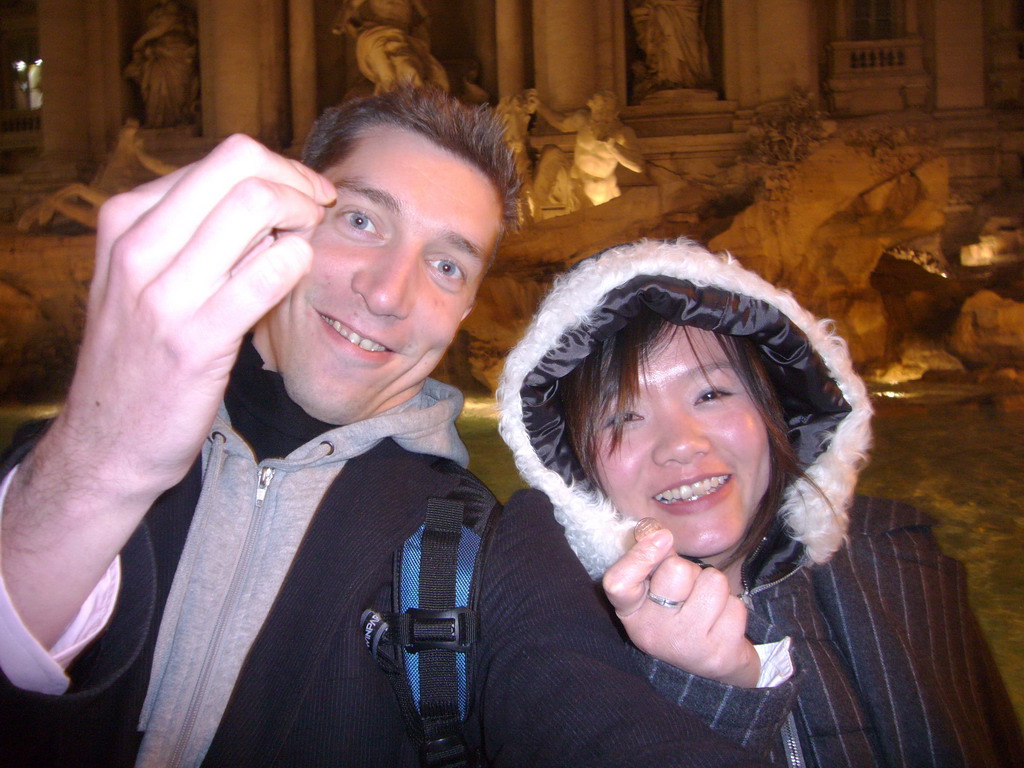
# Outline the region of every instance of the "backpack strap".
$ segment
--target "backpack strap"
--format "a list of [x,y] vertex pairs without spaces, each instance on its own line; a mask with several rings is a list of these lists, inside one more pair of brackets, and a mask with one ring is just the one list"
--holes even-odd
[[397,696],[409,736],[419,748],[421,765],[436,768],[475,765],[475,756],[465,742],[462,725],[472,705],[470,674],[472,667],[470,655],[480,632],[478,605],[478,575],[488,536],[500,507],[492,494],[475,476],[453,462],[440,459],[433,466],[443,473],[459,475],[459,484],[448,496],[428,498],[424,524],[405,542],[395,556],[392,611],[384,613],[370,609],[363,613],[363,630],[368,647],[390,679]]

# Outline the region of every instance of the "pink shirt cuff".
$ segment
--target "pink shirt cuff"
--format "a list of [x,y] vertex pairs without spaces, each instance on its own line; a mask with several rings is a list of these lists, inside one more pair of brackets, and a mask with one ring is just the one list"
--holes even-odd
[[[112,617],[120,584],[120,560],[115,558],[76,616],[50,650],[45,649],[26,628],[14,607],[0,573],[0,667],[12,684],[19,688],[40,693],[58,695],[66,692],[70,681],[64,670],[83,649],[102,632]],[[0,483],[0,516],[10,482],[18,468],[14,468]]]

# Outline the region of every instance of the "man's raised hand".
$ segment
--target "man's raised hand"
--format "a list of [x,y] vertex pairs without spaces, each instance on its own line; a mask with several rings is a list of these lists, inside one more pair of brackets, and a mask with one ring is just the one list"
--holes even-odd
[[259,318],[281,301],[310,268],[312,252],[307,239],[336,195],[333,185],[314,171],[273,153],[251,139],[239,135],[226,140],[201,161],[109,200],[100,211],[95,272],[89,295],[85,335],[65,407],[18,471],[4,505],[1,564],[7,588],[26,625],[46,646],[57,638],[158,495],[182,479],[197,455],[221,401],[242,337]]

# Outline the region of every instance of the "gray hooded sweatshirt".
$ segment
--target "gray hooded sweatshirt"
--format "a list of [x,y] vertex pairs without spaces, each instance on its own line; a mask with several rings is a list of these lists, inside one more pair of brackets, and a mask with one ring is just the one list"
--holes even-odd
[[223,408],[203,448],[203,487],[171,589],[158,636],[149,688],[138,727],[146,733],[135,765],[161,767],[201,765],[217,728],[246,656],[264,622],[321,499],[349,458],[361,455],[388,437],[409,451],[448,458],[466,467],[469,457],[453,425],[464,401],[459,391],[429,378],[416,397],[376,417],[328,431],[281,459],[267,459],[257,465],[249,447],[232,429]]

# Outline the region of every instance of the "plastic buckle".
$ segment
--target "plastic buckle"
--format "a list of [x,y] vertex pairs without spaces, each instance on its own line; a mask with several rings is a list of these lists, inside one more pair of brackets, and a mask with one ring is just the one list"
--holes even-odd
[[468,768],[477,765],[475,754],[470,751],[462,735],[453,735],[424,742],[420,748],[420,755],[421,765],[441,768],[445,766],[464,766]]
[[388,643],[390,627],[384,615],[372,609],[366,609],[361,617],[365,644],[373,657],[378,658],[378,649],[381,642]]
[[441,649],[465,652],[476,639],[475,624],[476,613],[467,608],[435,609],[410,608],[404,611],[410,622],[408,642],[404,647],[409,652],[415,653],[422,650]]

